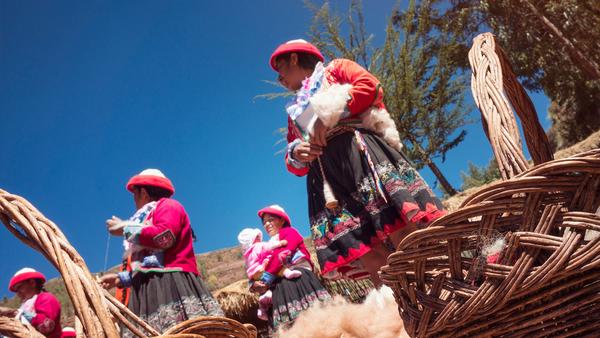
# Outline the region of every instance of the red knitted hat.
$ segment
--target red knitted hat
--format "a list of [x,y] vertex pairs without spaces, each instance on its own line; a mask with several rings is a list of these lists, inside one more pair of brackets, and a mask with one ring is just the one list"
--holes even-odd
[[276,60],[278,56],[289,53],[295,52],[299,52],[308,53],[317,56],[322,63],[325,60],[319,49],[312,44],[302,39],[297,39],[295,40],[291,40],[285,43],[280,45],[273,53],[270,58],[270,64],[273,69],[277,72],[276,64]]
[[261,209],[258,212],[258,216],[262,219],[263,215],[265,214],[269,214],[281,217],[282,218],[287,222],[287,224],[291,226],[291,222],[290,218],[283,208],[281,206],[274,204],[276,205],[271,205]]
[[9,290],[13,292],[17,292],[14,288],[17,284],[26,280],[31,279],[39,279],[45,282],[46,280],[45,276],[41,273],[31,268],[26,267],[17,271],[11,279],[9,283]]
[[160,170],[156,169],[146,169],[139,174],[131,178],[128,182],[126,187],[128,191],[133,192],[134,186],[152,186],[164,189],[168,191],[174,195],[175,189],[171,182]]

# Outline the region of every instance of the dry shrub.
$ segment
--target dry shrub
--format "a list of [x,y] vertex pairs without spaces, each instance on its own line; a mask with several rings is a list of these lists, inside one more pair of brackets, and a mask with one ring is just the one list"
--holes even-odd
[[385,286],[380,290],[372,290],[363,304],[351,304],[340,296],[336,296],[332,302],[310,308],[301,314],[289,330],[279,332],[278,337],[294,338],[309,337],[336,338],[340,337],[347,338],[389,338],[408,337],[403,327],[391,289]]

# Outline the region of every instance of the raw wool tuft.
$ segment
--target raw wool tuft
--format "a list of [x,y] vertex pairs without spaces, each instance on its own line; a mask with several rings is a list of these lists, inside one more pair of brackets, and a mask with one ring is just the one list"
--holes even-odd
[[[328,87],[324,87],[312,96],[307,110],[312,110],[327,127],[331,128],[337,125],[340,120],[346,112],[347,107],[347,103],[351,96],[349,92],[352,87],[350,84],[334,84]],[[363,126],[365,128],[373,131],[383,138],[388,144],[400,152],[403,147],[396,125],[394,121],[387,110],[383,108],[371,107],[363,113],[359,115]],[[307,127],[311,132],[314,125],[314,121]]]
[[374,131],[379,135],[391,146],[400,152],[403,147],[400,138],[399,133],[393,120],[386,109],[372,107],[361,115],[362,124],[368,129]]
[[482,254],[485,258],[488,263],[496,263],[498,259],[499,255],[506,245],[505,239],[500,237],[496,239],[490,243],[484,246],[482,250]]
[[385,286],[378,290],[374,290],[370,293],[362,304],[350,304],[340,296],[336,296],[331,302],[313,307],[300,314],[292,328],[278,332],[278,337],[294,338],[309,337],[336,338],[390,338],[409,337],[405,331],[397,309],[392,290]]
[[337,125],[345,110],[350,97],[349,92],[352,87],[350,84],[334,84],[326,88],[323,88],[313,95],[310,99],[310,104],[308,108],[313,110],[326,127],[332,128]]

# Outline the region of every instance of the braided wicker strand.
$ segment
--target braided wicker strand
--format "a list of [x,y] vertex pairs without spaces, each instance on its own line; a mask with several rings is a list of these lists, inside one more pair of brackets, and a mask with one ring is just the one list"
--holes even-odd
[[[57,225],[48,219],[24,198],[0,190],[0,219],[9,231],[25,244],[40,252],[55,266],[62,276],[83,331],[82,335],[90,337],[119,337],[116,316],[128,326],[135,324],[145,328],[150,335],[158,335],[158,332],[145,323],[131,312],[127,313],[128,319],[121,315],[121,309],[114,305],[117,300],[111,300],[109,295],[95,282],[84,261],[78,253],[70,244]],[[139,337],[147,337],[140,332]]]
[[22,323],[18,320],[13,318],[4,317],[0,316],[0,336],[12,337],[19,338],[43,338],[44,336],[38,332],[30,325],[26,325]]

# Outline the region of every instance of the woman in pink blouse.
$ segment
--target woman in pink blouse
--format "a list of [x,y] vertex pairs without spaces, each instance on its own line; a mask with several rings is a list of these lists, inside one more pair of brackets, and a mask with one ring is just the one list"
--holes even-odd
[[[261,219],[266,232],[272,237],[278,235],[280,241],[286,241],[286,245],[273,249],[272,258],[267,265],[263,274],[263,278],[255,283],[253,289],[258,292],[262,291],[260,286],[265,285],[272,291],[272,309],[269,313],[269,323],[271,332],[290,326],[301,312],[318,303],[332,299],[330,295],[313,272],[313,264],[308,251],[300,234],[291,224],[290,218],[282,207],[278,205],[271,205],[258,211],[258,215]],[[283,267],[303,272],[297,279],[277,278],[277,272]]]
[[[126,189],[132,192],[137,211],[132,217],[125,221],[115,217],[106,221],[111,234],[124,236],[127,250],[126,254],[131,256],[131,270],[103,276],[101,280],[105,288],[120,287],[129,287],[131,292],[128,307],[144,320],[161,332],[180,322],[199,316],[223,316],[222,310],[200,279],[193,247],[193,233],[188,216],[183,206],[171,197],[175,190],[171,182],[163,173],[156,169],[147,169],[129,180]],[[130,332],[126,329],[123,336],[131,336]]]
[[57,338],[61,338],[61,305],[55,296],[44,289],[44,284],[46,280],[45,276],[41,273],[31,268],[26,267],[16,272],[9,282],[9,290],[15,293],[22,302],[19,309],[10,309],[4,308],[0,309],[0,316],[7,316],[14,317],[24,322],[30,323],[35,329],[46,337]]

